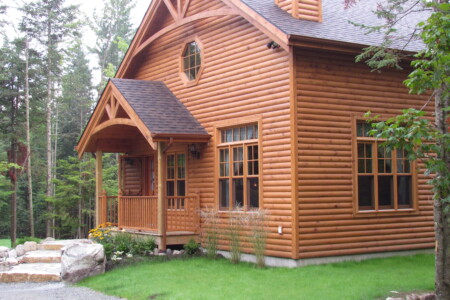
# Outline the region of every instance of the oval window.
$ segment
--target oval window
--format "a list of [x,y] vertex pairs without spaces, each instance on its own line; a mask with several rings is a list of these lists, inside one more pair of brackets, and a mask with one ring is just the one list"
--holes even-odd
[[197,79],[201,66],[201,50],[196,41],[194,41],[187,44],[183,52],[183,71],[190,82]]

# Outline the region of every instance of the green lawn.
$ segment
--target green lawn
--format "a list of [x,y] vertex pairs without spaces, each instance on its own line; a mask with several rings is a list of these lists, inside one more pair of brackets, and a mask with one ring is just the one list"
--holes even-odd
[[238,265],[233,265],[227,260],[210,261],[203,258],[197,258],[189,260],[174,260],[167,262],[146,262],[122,268],[118,268],[102,275],[86,279],[78,284],[108,294],[126,298],[130,300],[149,299],[297,299],[307,300],[311,299],[318,300],[347,299],[375,299],[389,294],[390,291],[405,291],[434,290],[434,255],[421,254],[416,256],[398,257],[383,259],[374,259],[361,262],[350,262],[290,269],[284,268],[275,268],[257,269],[252,265],[243,263]]
[[11,247],[11,243],[10,239],[0,239],[0,246],[4,246],[9,248]]

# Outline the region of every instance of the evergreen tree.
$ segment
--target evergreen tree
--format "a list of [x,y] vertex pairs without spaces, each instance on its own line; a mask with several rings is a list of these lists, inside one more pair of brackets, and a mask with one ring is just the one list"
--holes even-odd
[[135,4],[135,0],[104,0],[104,8],[100,16],[94,14],[94,21],[92,27],[97,37],[97,42],[96,46],[91,48],[91,52],[97,56],[98,60],[98,66],[101,72],[101,81],[98,87],[98,93],[102,91],[108,78],[114,76],[119,66],[131,40],[135,32],[130,20],[130,13]]
[[[52,128],[53,109],[56,104],[55,93],[55,88],[59,82],[61,74],[61,69],[60,64],[62,59],[63,47],[63,43],[68,39],[78,33],[79,27],[79,22],[77,24],[78,6],[65,6],[65,0],[38,0],[25,5],[22,9],[24,16],[21,25],[21,30],[26,33],[43,47],[45,55],[45,75],[47,83],[46,122],[46,129],[47,145],[46,154],[47,158],[46,195],[49,198],[53,196],[53,185],[52,185],[55,150],[53,147]],[[47,236],[52,236],[52,220],[47,219],[46,232]],[[52,210],[50,201],[47,208],[50,214]]]

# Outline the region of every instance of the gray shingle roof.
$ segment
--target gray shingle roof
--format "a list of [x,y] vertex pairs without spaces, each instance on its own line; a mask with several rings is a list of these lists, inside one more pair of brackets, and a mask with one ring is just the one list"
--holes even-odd
[[[348,22],[350,21],[367,25],[379,25],[383,22],[375,16],[373,12],[376,8],[379,1],[371,0],[362,0],[352,7],[347,9],[344,6],[344,0],[322,0],[323,12],[323,22],[321,23],[312,21],[298,20],[279,8],[274,2],[274,0],[240,0],[245,4],[267,20],[286,34],[296,36],[329,40],[356,44],[365,45],[379,45],[382,41],[382,35],[375,33],[366,35],[363,30]],[[421,20],[425,20],[427,16],[427,12],[415,12],[402,21],[396,28],[406,37],[414,30],[415,25]],[[397,43],[393,47],[399,49],[411,51],[419,51],[423,46],[422,41],[415,40],[405,47],[406,39]]]
[[175,96],[163,82],[155,81],[150,81],[127,79],[116,79],[110,79],[154,136],[159,134],[168,135],[172,134],[179,135],[209,135],[201,124],[197,121],[189,111]]

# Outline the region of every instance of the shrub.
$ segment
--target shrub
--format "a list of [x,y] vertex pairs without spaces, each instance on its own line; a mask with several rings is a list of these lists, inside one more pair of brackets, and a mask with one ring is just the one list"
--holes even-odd
[[184,248],[187,254],[190,255],[194,255],[198,253],[199,251],[199,245],[195,239],[191,238],[188,243],[184,245]]
[[151,237],[143,239],[135,239],[132,250],[133,254],[144,255],[148,253],[146,252],[152,252],[157,246],[155,239]]
[[16,242],[16,245],[25,244],[23,243],[31,241],[33,242],[40,243],[41,241],[41,239],[34,237],[25,237],[21,238],[18,238]]

